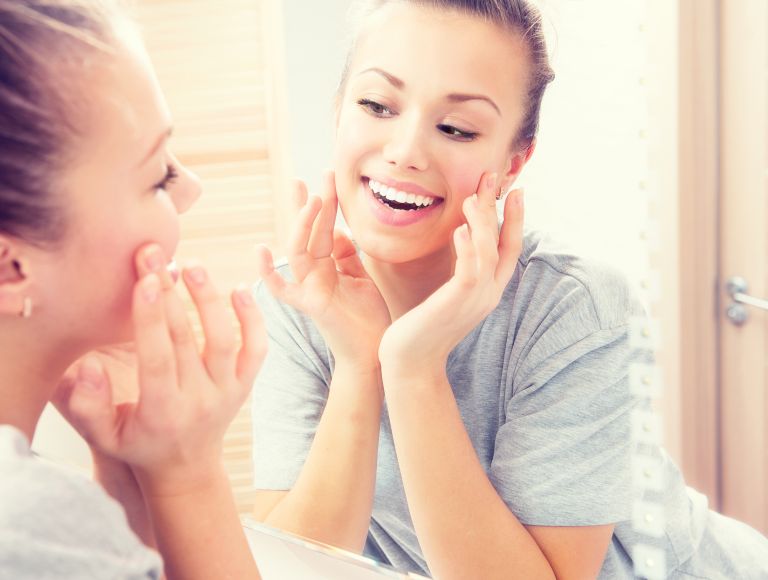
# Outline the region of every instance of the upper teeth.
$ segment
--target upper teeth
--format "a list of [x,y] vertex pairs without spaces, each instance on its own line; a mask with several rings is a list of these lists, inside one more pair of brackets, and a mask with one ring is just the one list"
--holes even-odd
[[383,184],[372,179],[369,179],[369,186],[372,191],[389,200],[401,203],[407,203],[419,206],[426,207],[432,205],[436,200],[436,198],[427,196],[418,195],[401,191]]

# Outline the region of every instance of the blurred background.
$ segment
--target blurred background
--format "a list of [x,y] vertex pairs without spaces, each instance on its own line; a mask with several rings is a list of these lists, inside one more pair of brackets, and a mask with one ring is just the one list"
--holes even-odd
[[[546,230],[585,254],[609,262],[624,271],[640,293],[653,320],[653,339],[659,365],[657,409],[663,418],[662,442],[683,469],[688,483],[709,495],[711,505],[768,533],[768,317],[759,301],[747,306],[744,300],[768,298],[768,114],[768,4],[763,0],[540,0],[557,78],[545,98],[537,150],[518,183],[525,187],[528,227]],[[345,18],[350,0],[134,0],[135,11],[176,121],[172,146],[180,159],[203,178],[206,194],[184,218],[180,261],[194,257],[208,265],[222,289],[256,278],[251,264],[254,244],[264,242],[281,251],[290,221],[286,182],[297,175],[316,188],[322,170],[330,165],[333,142],[333,99],[347,45]],[[227,437],[226,460],[242,513],[252,510],[249,410],[244,408]],[[88,450],[50,408],[44,415],[33,446],[40,453],[87,469]]]

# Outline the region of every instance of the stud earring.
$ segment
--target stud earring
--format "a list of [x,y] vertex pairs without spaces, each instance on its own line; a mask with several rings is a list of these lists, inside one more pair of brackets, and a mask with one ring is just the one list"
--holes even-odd
[[28,296],[24,298],[22,308],[18,315],[26,319],[31,317],[33,309],[32,299]]

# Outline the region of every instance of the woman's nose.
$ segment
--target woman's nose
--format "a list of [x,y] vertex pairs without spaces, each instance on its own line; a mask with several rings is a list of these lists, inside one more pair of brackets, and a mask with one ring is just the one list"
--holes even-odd
[[171,192],[171,199],[179,214],[183,213],[189,209],[199,197],[202,191],[201,182],[197,175],[185,167],[179,164],[178,169],[179,177]]
[[401,169],[423,171],[428,168],[428,154],[426,150],[426,137],[424,128],[418,123],[412,120],[397,124],[393,124],[389,138],[383,149],[383,154],[386,162]]

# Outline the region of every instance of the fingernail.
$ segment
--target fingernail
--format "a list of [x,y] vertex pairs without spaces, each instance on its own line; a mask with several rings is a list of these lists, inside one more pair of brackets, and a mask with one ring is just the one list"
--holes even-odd
[[151,272],[158,272],[165,267],[164,261],[161,250],[158,246],[150,246],[147,250],[144,256],[144,263],[147,269]]
[[235,291],[236,297],[238,301],[241,305],[245,307],[249,307],[253,305],[254,301],[251,289],[245,283],[241,283],[243,284],[238,285]]
[[254,247],[254,251],[260,254],[263,259],[268,271],[272,271],[274,268],[274,264],[272,254],[267,245],[262,243],[263,244],[258,244]]
[[158,276],[155,274],[150,274],[143,279],[141,283],[142,284],[141,291],[143,297],[146,302],[151,304],[156,302],[158,298],[160,290],[160,282]]
[[472,202],[476,208],[478,205],[478,198],[477,194],[473,194],[472,197]]
[[104,379],[104,369],[99,359],[94,356],[87,356],[81,363],[78,370],[78,386],[93,390],[97,390],[103,385]]
[[203,267],[198,266],[194,266],[186,270],[190,280],[199,286],[201,286],[206,282],[207,278],[206,272]]
[[498,174],[494,173],[490,175],[489,175],[486,180],[486,187],[489,189],[494,189],[496,188],[497,180],[497,175]]

